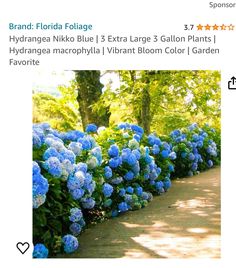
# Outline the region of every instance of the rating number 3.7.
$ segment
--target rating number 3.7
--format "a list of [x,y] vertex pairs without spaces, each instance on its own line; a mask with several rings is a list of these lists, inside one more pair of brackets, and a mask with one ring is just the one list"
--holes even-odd
[[185,24],[184,26],[184,30],[193,30],[194,26],[193,24]]

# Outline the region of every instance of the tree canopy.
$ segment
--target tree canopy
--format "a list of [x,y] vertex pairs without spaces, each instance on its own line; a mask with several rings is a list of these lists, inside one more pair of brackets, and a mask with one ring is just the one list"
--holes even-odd
[[[75,78],[69,87],[59,86],[60,96],[56,97],[46,93],[34,93],[33,98],[34,107],[33,114],[33,118],[34,122],[47,122],[51,123],[53,127],[60,130],[77,129],[85,129],[85,125],[89,123],[94,123],[100,126],[106,126],[116,124],[122,121],[136,123],[143,127],[146,133],[158,131],[158,133],[165,134],[176,128],[186,127],[190,122],[196,122],[202,124],[207,122],[216,128],[220,128],[220,117],[221,113],[220,100],[220,73],[216,71],[205,70],[169,71],[147,70],[121,70],[119,71],[75,71]],[[116,88],[112,87],[112,80],[105,85],[100,82],[101,77],[110,73],[115,74],[119,79],[120,83]]]

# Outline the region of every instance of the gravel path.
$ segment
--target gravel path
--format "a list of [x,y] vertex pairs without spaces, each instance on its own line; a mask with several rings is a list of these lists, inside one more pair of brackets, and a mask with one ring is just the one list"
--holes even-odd
[[80,247],[79,251],[75,254],[64,257],[83,258],[220,258],[220,171],[219,167],[202,173],[194,177],[181,179],[174,181],[171,189],[165,195],[154,197],[153,201],[145,208],[137,211],[130,212],[118,217],[99,224],[87,230],[79,237]]

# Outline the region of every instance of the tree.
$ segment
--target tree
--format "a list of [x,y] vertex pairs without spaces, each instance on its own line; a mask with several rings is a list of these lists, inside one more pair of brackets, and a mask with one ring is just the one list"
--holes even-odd
[[102,94],[103,86],[100,81],[100,71],[75,71],[75,77],[78,88],[77,89],[78,93],[77,100],[79,104],[79,111],[81,116],[83,128],[85,129],[87,124],[94,123],[100,126],[109,126],[109,121],[110,113],[108,107],[106,107],[101,104],[98,111],[92,108],[99,100]]

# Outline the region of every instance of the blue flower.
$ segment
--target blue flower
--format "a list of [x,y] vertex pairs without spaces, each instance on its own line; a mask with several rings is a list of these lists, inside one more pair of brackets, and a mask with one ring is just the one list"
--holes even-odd
[[143,128],[137,125],[133,124],[131,124],[130,127],[132,131],[133,131],[138,135],[142,137],[142,136],[144,132]]
[[64,251],[67,253],[71,253],[77,250],[79,246],[79,244],[77,238],[75,236],[71,235],[67,234],[69,235],[65,235],[62,239],[62,243],[64,244]]
[[45,194],[43,195],[39,194],[37,195],[33,195],[33,208],[36,209],[41,206],[41,205],[45,203],[46,199],[46,195]]
[[109,166],[114,169],[115,168],[117,168],[121,163],[121,161],[119,157],[113,157],[115,158],[111,158],[109,161]]
[[119,191],[119,196],[123,197],[124,195],[125,197],[126,190],[123,188],[122,187]]
[[36,173],[38,174],[33,175],[33,195],[43,195],[47,193],[48,191],[49,185],[47,179],[43,177],[40,173]]
[[210,169],[213,165],[213,161],[212,160],[208,160],[207,163],[207,165]]
[[190,161],[193,161],[195,158],[194,154],[192,153],[190,153],[188,157]]
[[86,136],[82,138],[77,139],[79,140],[77,141],[82,144],[82,149],[84,150],[88,150],[92,149],[93,145],[91,142],[91,140],[87,137],[89,136]]
[[96,133],[97,131],[97,126],[94,124],[88,124],[86,127],[86,132],[89,133]]
[[111,145],[108,151],[109,156],[113,158],[114,157],[118,157],[119,155],[119,149],[117,145],[116,144],[112,144],[114,145]]
[[141,138],[139,135],[135,134],[133,135],[133,139],[134,139],[138,142],[140,142]]
[[48,256],[49,251],[48,250],[44,244],[41,244],[39,243],[34,246],[33,254],[33,258],[47,258]]
[[174,166],[170,164],[168,166],[169,171],[172,172],[174,171]]
[[165,191],[167,191],[171,186],[171,180],[169,179],[167,179],[163,181]]
[[143,190],[144,189],[140,186],[139,186],[135,188],[135,192],[137,195],[138,196],[142,196]]
[[81,232],[82,229],[79,223],[75,222],[71,224],[69,228],[72,233],[74,236],[78,236]]
[[126,192],[130,194],[133,194],[134,192],[134,191],[133,187],[129,186],[126,188]]
[[128,181],[131,181],[134,177],[134,173],[132,171],[128,171],[124,176],[124,179]]
[[77,188],[78,189],[70,190],[70,193],[72,197],[74,200],[78,200],[82,198],[85,192],[83,189]]
[[36,175],[40,173],[41,171],[39,166],[37,162],[33,161],[32,171],[33,175]]
[[106,183],[103,185],[103,190],[102,190],[105,197],[110,197],[113,191],[113,188],[110,184]]
[[105,178],[110,179],[112,176],[112,170],[109,166],[105,166],[104,170]]
[[172,160],[175,160],[176,158],[177,157],[175,152],[174,151],[169,154],[169,158]]
[[73,153],[77,156],[81,155],[82,151],[82,144],[78,142],[71,142],[68,147]]
[[45,169],[53,176],[57,178],[61,177],[62,173],[62,169],[60,161],[59,162],[58,158],[55,157],[51,157],[47,159],[43,166],[44,166]]
[[74,190],[80,188],[84,185],[85,178],[85,174],[81,171],[79,171],[75,173],[74,176],[70,176],[68,180],[67,181],[67,186],[69,190]]
[[37,149],[41,147],[42,146],[42,142],[40,138],[37,134],[38,133],[34,133],[33,131],[33,148],[36,148]]
[[160,149],[158,145],[156,144],[154,144],[152,150],[153,154],[156,155],[160,152]]
[[91,209],[95,206],[95,202],[93,198],[89,197],[87,198],[82,198],[81,200],[83,208],[87,209]]
[[77,170],[80,171],[81,171],[85,173],[87,172],[87,164],[82,162],[79,162],[77,165]]
[[82,211],[78,208],[72,208],[71,210],[70,208],[70,213],[69,220],[73,222],[77,222],[80,221],[80,220],[83,216]]
[[116,210],[112,210],[111,215],[112,217],[116,217],[118,215],[118,211]]
[[128,211],[128,206],[126,202],[122,202],[118,204],[118,209],[122,212]]
[[169,152],[168,150],[163,150],[161,153],[162,157],[164,158],[168,158]]
[[76,142],[79,138],[83,138],[85,134],[84,133],[77,130],[73,130],[75,131],[70,131],[66,133],[65,132],[65,136],[64,139],[70,141]]

